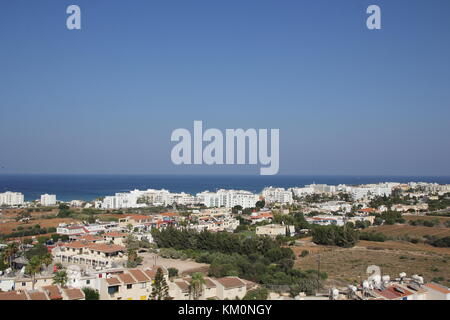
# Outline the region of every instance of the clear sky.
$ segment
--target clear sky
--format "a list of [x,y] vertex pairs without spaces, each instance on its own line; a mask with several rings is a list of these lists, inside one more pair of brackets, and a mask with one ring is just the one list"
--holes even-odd
[[[240,173],[259,174],[259,166],[187,166],[177,167],[170,161],[170,134],[176,128],[192,128],[194,120],[202,120],[207,128],[280,128],[280,174],[437,175],[450,175],[450,1],[446,0],[282,0],[84,0],[42,0],[36,1],[2,0],[0,6],[0,173],[164,173],[185,174]],[[366,27],[366,8],[371,4],[379,4],[382,10],[382,31],[369,31]],[[80,5],[82,12],[82,31],[69,31],[66,27],[66,7],[71,4]]]

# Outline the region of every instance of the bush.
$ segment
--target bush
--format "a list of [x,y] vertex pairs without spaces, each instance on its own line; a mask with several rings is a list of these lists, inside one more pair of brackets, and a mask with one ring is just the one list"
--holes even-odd
[[97,290],[87,287],[85,287],[81,289],[84,292],[85,296],[85,300],[99,300],[100,298],[99,292]]
[[256,288],[258,289],[253,289],[248,291],[244,297],[243,300],[267,300],[269,293],[267,289],[265,288]]
[[307,250],[302,250],[301,255],[300,253],[300,257],[306,257],[309,253],[309,251]]
[[387,240],[387,238],[384,234],[380,233],[370,232],[364,232],[360,234],[360,240],[372,241],[379,242],[383,242]]
[[179,272],[180,271],[176,268],[170,267],[172,268],[168,268],[168,274],[170,278],[175,277],[177,277]]
[[317,244],[328,245],[333,245],[346,248],[353,247],[357,242],[359,238],[359,235],[357,231],[353,229],[335,226],[315,226],[312,230],[313,242]]

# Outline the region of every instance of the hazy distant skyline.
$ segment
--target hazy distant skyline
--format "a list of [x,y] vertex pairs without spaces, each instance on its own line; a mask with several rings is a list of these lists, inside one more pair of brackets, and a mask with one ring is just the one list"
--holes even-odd
[[[170,159],[170,133],[178,127],[192,130],[193,120],[202,120],[206,128],[280,128],[280,175],[407,175],[450,176],[450,39],[449,0],[400,0],[394,1],[266,0],[120,1],[114,0],[2,1],[0,14],[0,173],[125,174],[259,174],[259,166],[174,166]],[[82,31],[68,31],[65,25],[66,9],[69,4],[78,4],[82,11]],[[366,7],[377,3],[382,9],[382,30],[370,31],[365,27]]]

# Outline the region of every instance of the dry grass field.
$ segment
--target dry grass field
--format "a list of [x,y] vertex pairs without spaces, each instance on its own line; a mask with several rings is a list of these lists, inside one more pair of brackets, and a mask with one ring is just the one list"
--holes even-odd
[[408,236],[411,238],[421,238],[427,235],[434,236],[438,237],[438,238],[450,236],[450,228],[442,227],[412,226],[408,224],[402,225],[383,225],[381,226],[368,228],[367,231],[372,232],[380,232],[386,235],[387,237],[395,239],[400,237],[404,237]]
[[0,223],[0,234],[8,234],[14,232],[14,229],[16,229],[20,226],[26,229],[31,226],[32,227],[37,224],[39,224],[41,228],[56,227],[61,223],[72,223],[76,221],[76,220],[69,218],[55,218],[51,219],[40,219],[30,220],[28,223],[11,221],[9,222],[4,223]]
[[[335,247],[310,245],[316,249],[304,258],[298,257],[296,261],[296,266],[304,270],[317,269],[319,254],[320,258],[321,271],[327,272],[329,277],[328,284],[344,285],[350,282],[359,282],[366,278],[366,268],[370,265],[374,264],[380,267],[383,274],[387,274],[393,277],[398,277],[399,272],[405,272],[409,275],[418,274],[424,276],[426,282],[439,279],[442,284],[450,286],[450,249],[446,248],[437,248],[423,244],[415,244],[399,241],[376,242],[366,241],[361,241],[353,248],[339,248]],[[302,246],[297,246],[293,248],[297,255],[303,250],[308,250],[306,245]],[[317,247],[322,248],[318,250]]]

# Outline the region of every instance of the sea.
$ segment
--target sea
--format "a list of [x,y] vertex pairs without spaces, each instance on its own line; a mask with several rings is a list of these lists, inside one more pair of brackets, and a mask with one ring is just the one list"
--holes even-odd
[[91,201],[97,198],[114,194],[118,192],[126,192],[136,189],[164,189],[174,192],[185,192],[191,194],[195,194],[206,190],[213,191],[220,189],[232,189],[247,190],[258,194],[263,188],[268,186],[288,188],[293,187],[302,187],[311,183],[335,185],[341,184],[354,185],[385,182],[426,182],[442,184],[450,184],[450,176],[435,177],[417,176],[394,176],[316,175],[289,176],[285,175],[270,176],[224,175],[101,175],[24,175],[0,174],[0,192],[10,191],[23,193],[26,201],[38,200],[41,194],[56,194],[58,200],[63,201],[78,200]]

